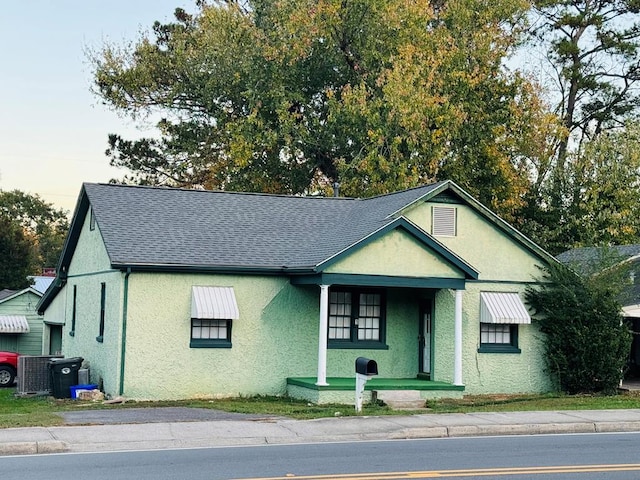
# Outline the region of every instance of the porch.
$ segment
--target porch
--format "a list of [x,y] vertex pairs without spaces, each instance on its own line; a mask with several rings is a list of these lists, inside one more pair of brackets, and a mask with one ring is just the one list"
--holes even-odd
[[[364,402],[370,402],[377,399],[394,406],[416,406],[428,399],[439,398],[462,398],[465,386],[417,378],[390,378],[374,377],[365,384]],[[287,377],[287,394],[291,397],[305,400],[317,404],[326,404],[330,403],[343,404],[355,404],[355,376],[353,377],[330,377],[326,379],[327,385],[317,385],[317,377]]]

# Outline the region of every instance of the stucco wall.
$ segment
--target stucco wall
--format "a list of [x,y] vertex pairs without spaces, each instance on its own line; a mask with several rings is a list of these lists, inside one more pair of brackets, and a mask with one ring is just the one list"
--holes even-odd
[[[68,270],[67,282],[45,313],[45,319],[60,323],[63,314],[62,352],[65,357],[82,357],[90,368],[90,382],[103,384],[106,391],[117,393],[119,377],[118,367],[120,352],[120,335],[122,312],[122,287],[124,274],[110,268],[110,264],[98,225],[91,231],[89,227],[89,214],[87,214],[80,235],[78,244]],[[105,323],[103,341],[98,342],[101,301],[101,283],[105,283]],[[73,291],[76,285],[76,318],[75,329],[72,336]]]
[[[317,355],[318,321],[318,287],[294,287],[285,279],[277,277],[135,273],[130,276],[126,352],[125,395],[137,398],[177,398],[285,393],[286,376],[315,374]],[[190,348],[191,288],[196,285],[211,286],[233,286],[241,318],[232,321],[232,348]]]
[[463,273],[453,267],[438,255],[428,250],[415,238],[406,232],[399,229],[395,229],[354,252],[325,270],[328,273],[340,273],[381,274],[395,276],[422,277],[426,276],[452,278],[463,278]]

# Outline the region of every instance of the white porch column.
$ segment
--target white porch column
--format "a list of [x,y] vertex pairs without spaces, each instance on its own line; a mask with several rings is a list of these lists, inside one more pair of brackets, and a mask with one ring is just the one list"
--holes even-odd
[[316,385],[321,386],[327,386],[326,375],[327,343],[328,321],[329,289],[329,285],[320,285],[320,312],[319,331],[318,354],[317,377]]
[[459,290],[455,290],[455,305],[454,328],[454,385],[463,386],[462,369],[462,295],[463,291],[458,289]]

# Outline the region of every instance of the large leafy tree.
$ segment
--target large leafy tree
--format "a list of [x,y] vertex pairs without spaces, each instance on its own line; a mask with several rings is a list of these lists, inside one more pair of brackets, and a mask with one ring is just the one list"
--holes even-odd
[[19,223],[0,211],[0,289],[17,289],[26,288],[29,284],[28,276],[38,273],[37,252],[34,239],[25,231]]
[[111,134],[108,152],[112,164],[131,171],[125,182],[291,193],[329,191],[338,180],[345,194],[359,196],[382,193],[446,177],[455,179],[483,201],[510,219],[518,210],[529,187],[531,171],[542,156],[546,141],[540,125],[551,125],[535,88],[521,76],[504,70],[503,61],[517,42],[527,4],[522,1],[451,0],[446,2],[385,0],[259,0],[240,2],[230,0],[211,3],[200,2],[193,16],[178,8],[174,23],[157,24],[131,48],[108,45],[93,54],[96,93],[113,109],[134,117],[159,115],[159,137],[130,140]]
[[[584,144],[582,149],[569,155],[562,170],[556,172],[556,182],[546,184],[540,195],[544,200],[525,226],[525,231],[555,254],[572,247],[618,245],[637,243],[640,236],[640,125],[628,124],[625,128],[604,132]],[[562,194],[558,197],[558,187]]]
[[[36,263],[40,268],[56,266],[69,225],[67,212],[61,209],[57,209],[51,204],[43,200],[36,194],[28,194],[19,190],[5,191],[0,190],[0,214],[11,220],[21,227],[36,250]],[[30,273],[39,273],[35,271]]]

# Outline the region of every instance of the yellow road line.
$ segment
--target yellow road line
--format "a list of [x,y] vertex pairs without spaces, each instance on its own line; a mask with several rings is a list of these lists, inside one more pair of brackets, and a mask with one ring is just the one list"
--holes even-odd
[[243,480],[325,480],[331,479],[336,480],[396,480],[420,478],[443,478],[481,476],[538,474],[577,473],[611,472],[620,471],[640,471],[640,464],[611,464],[609,465],[587,465],[565,466],[521,467],[478,469],[400,472],[368,473],[323,475],[300,476],[289,474],[279,477],[260,477],[244,479]]

